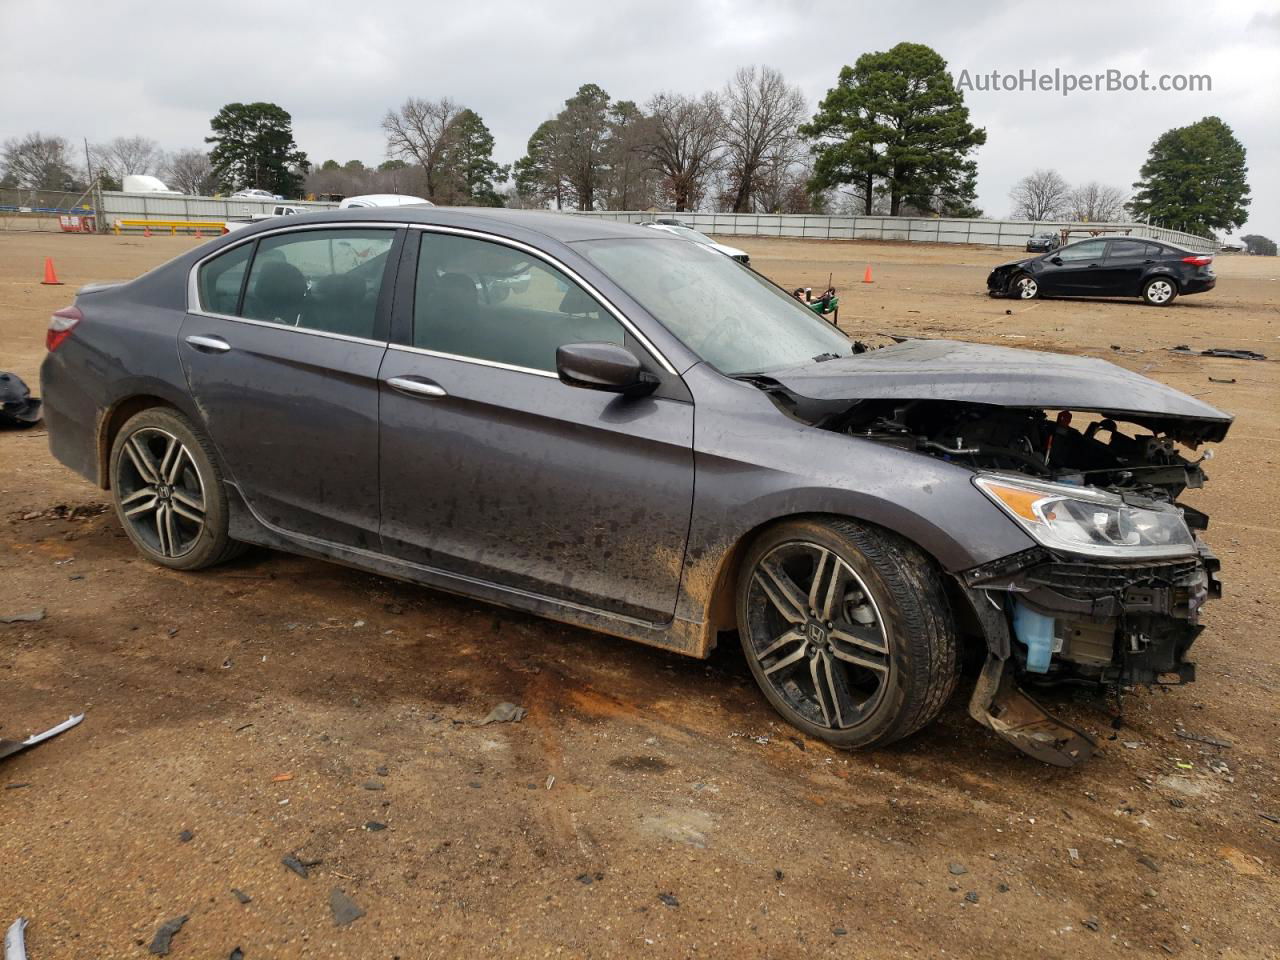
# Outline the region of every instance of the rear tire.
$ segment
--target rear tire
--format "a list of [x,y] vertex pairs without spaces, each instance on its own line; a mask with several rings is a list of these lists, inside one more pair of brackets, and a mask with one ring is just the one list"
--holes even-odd
[[245,546],[229,537],[229,509],[224,485],[211,445],[182,414],[170,408],[154,407],[132,416],[120,429],[112,445],[109,462],[113,499],[118,517],[127,535],[146,560],[175,570],[197,570],[223,562],[242,552]]
[[1141,296],[1144,302],[1152,306],[1167,306],[1173,302],[1178,295],[1178,287],[1176,281],[1166,277],[1153,277],[1144,283]]
[[765,697],[788,722],[810,735],[847,749],[885,745],[912,734],[935,718],[953,692],[959,670],[957,634],[938,566],[913,544],[883,529],[841,518],[824,517],[784,522],[764,532],[748,549],[739,572],[737,605],[739,632],[748,664]]

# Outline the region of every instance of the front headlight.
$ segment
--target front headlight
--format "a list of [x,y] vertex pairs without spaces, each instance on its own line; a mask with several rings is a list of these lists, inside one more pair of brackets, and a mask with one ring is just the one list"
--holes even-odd
[[982,475],[975,478],[975,485],[1043,546],[1068,552],[1120,559],[1193,555],[1196,550],[1193,536],[1177,507],[1138,508],[1127,504],[1118,496],[1101,490],[998,475]]

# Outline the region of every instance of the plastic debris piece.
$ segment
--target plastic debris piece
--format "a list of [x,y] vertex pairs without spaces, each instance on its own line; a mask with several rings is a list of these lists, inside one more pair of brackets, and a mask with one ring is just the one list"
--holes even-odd
[[5,935],[3,943],[4,947],[4,960],[27,960],[24,933],[27,923],[24,917],[19,916],[8,929]]
[[154,955],[167,955],[170,951],[173,937],[177,934],[189,919],[189,915],[181,915],[162,924],[156,933],[149,947],[149,952]]
[[494,723],[521,722],[526,713],[526,709],[508,702],[501,702],[478,724],[483,725]]
[[0,760],[52,738],[79,724],[84,718],[84,713],[70,716],[67,720],[41,733],[33,734],[23,741],[16,741],[0,739]]
[[10,624],[24,622],[37,622],[44,619],[46,613],[45,608],[42,607],[10,614],[0,614],[0,623]]
[[335,924],[339,926],[344,926],[365,915],[365,911],[358,906],[354,901],[339,888],[334,887],[330,895],[330,905]]

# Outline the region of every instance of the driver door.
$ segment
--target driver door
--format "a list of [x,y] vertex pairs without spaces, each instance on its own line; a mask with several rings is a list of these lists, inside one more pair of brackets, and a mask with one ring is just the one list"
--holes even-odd
[[[645,621],[666,622],[674,613],[692,507],[694,471],[692,449],[693,407],[679,378],[662,370],[612,314],[567,273],[523,247],[494,238],[414,230],[420,238],[412,298],[397,297],[397,327],[410,333],[389,349],[381,369],[381,538],[387,554],[473,579]],[[653,396],[633,398],[568,386],[555,373],[555,349],[564,343],[605,340],[626,345],[665,384]]]
[[1103,280],[1103,264],[1107,241],[1100,239],[1093,239],[1062,247],[1045,261],[1052,266],[1045,273],[1041,285],[1045,292],[1067,295],[1092,295],[1101,292]]

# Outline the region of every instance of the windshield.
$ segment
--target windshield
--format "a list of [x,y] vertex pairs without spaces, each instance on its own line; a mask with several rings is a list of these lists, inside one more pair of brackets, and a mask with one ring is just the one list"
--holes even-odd
[[776,370],[852,353],[852,345],[845,335],[790,296],[749,269],[712,250],[693,244],[654,240],[591,240],[573,245],[694,352],[728,376]]

